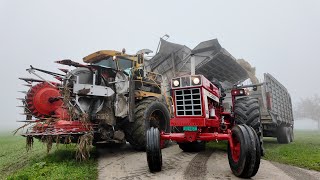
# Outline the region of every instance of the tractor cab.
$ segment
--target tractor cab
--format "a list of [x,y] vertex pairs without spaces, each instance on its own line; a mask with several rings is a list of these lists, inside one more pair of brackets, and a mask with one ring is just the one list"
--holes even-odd
[[128,73],[133,66],[136,65],[138,55],[131,55],[125,54],[125,51],[120,52],[111,50],[101,50],[103,51],[98,51],[87,56],[82,59],[86,63],[91,63],[89,64],[94,65],[111,68],[117,70],[124,71]]
[[[162,76],[159,74],[153,72],[149,72],[145,71],[144,66],[144,54],[150,53],[150,50],[145,49],[141,50],[135,55],[130,55],[125,53],[125,49],[123,49],[122,52],[111,50],[104,50],[98,51],[87,56],[83,58],[83,61],[90,64],[90,66],[99,67],[105,69],[111,69],[115,72],[122,72],[128,76],[132,78],[132,79],[136,85],[136,88],[140,89],[144,91],[149,91],[160,94],[162,89],[160,88],[162,81]],[[110,75],[110,70],[109,73]]]

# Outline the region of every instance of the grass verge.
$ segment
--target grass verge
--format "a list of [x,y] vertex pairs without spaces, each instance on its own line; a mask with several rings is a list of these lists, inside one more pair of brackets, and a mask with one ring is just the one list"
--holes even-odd
[[275,138],[265,138],[264,140],[266,152],[264,159],[292,165],[304,168],[320,171],[320,131],[294,131],[295,138],[293,143],[287,144],[278,144]]
[[[313,170],[320,171],[320,131],[294,131],[295,138],[293,143],[287,144],[278,144],[276,138],[264,138],[264,146],[266,151],[265,155],[263,159],[277,162],[291,165]],[[226,151],[227,147],[227,142],[221,142],[217,143],[215,142],[211,142],[207,144],[207,148],[221,150]]]
[[51,152],[47,154],[46,150],[46,146],[42,143],[35,140],[34,145],[31,151],[26,152],[25,143],[25,138],[19,136],[5,135],[0,135],[0,179],[96,179],[98,174],[97,169],[96,155],[93,149],[92,157],[87,161],[80,162],[75,160],[75,145],[59,145],[58,148],[53,147]]

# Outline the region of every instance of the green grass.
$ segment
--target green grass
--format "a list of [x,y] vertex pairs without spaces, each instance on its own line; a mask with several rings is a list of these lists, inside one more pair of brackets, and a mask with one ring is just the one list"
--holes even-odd
[[54,144],[52,150],[49,154],[47,154],[45,145],[35,140],[32,151],[26,152],[25,143],[25,138],[19,136],[5,135],[0,135],[0,179],[96,179],[98,174],[97,169],[97,165],[95,151],[93,151],[92,157],[87,161],[80,162],[75,160],[75,145],[59,145],[58,150]]
[[320,131],[294,131],[295,138],[293,143],[287,144],[278,144],[275,138],[264,138],[266,153],[264,159],[292,165],[304,168],[320,171]]
[[214,141],[207,143],[206,146],[207,149],[218,150],[224,151],[227,152],[227,141],[219,141],[217,142]]
[[[277,162],[291,165],[309,169],[320,171],[320,131],[294,131],[295,139],[293,143],[287,144],[278,144],[276,138],[264,138],[264,145],[266,152],[263,158],[264,159]],[[221,150],[226,151],[227,147],[227,142],[221,142],[217,143],[215,142],[211,142],[207,144],[207,148],[213,149],[217,149]]]

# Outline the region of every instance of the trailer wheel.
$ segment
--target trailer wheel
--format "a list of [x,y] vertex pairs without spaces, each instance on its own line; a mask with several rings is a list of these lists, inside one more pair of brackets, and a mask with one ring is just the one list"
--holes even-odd
[[[146,130],[150,128],[150,127],[159,128],[159,131],[170,132],[170,123],[169,125],[170,118],[170,114],[166,105],[159,101],[159,99],[155,97],[150,97],[144,99],[137,103],[134,110],[135,116],[135,121],[126,123],[123,128],[126,136],[125,135],[126,140],[130,143],[133,148],[137,150],[145,150],[146,146]],[[169,141],[165,141],[161,144],[161,148],[168,146]]]
[[260,106],[258,100],[258,99],[251,97],[244,97],[236,100],[235,103],[234,111],[235,121],[236,124],[245,124],[253,128],[256,132],[259,138],[261,153],[262,157],[264,155],[263,138],[263,130],[261,121],[260,116]]
[[290,131],[288,127],[284,126],[280,126],[279,128],[278,126],[277,133],[277,139],[278,143],[282,144],[286,144],[290,143]]
[[160,144],[160,133],[158,129],[158,128],[151,127],[151,128],[147,130],[146,135],[146,150],[148,166],[150,171],[152,172],[156,172],[161,171],[162,165],[162,156]]
[[290,131],[290,142],[293,142],[294,140],[294,138],[293,127],[289,127]]
[[204,141],[199,141],[201,142],[196,141],[196,142],[179,143],[178,144],[180,149],[186,152],[197,152],[204,151],[206,146],[206,142]]
[[231,142],[228,143],[228,158],[230,167],[234,175],[238,177],[245,178],[249,178],[255,175],[259,169],[261,153],[260,150],[260,146],[259,139],[254,130],[246,125],[237,125],[232,128],[232,134],[233,148],[231,148]]

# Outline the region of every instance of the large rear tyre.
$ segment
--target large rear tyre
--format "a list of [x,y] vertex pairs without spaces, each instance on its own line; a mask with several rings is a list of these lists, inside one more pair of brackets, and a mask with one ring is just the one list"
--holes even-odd
[[180,149],[186,152],[197,152],[204,151],[206,146],[206,142],[204,141],[200,141],[202,142],[195,141],[197,142],[178,143]]
[[259,139],[254,130],[250,127],[246,125],[237,125],[232,128],[232,141],[233,146],[231,146],[231,142],[228,143],[228,158],[230,167],[234,175],[238,177],[245,178],[249,178],[254,176],[257,172],[259,168],[260,164],[260,160],[261,156]]
[[148,166],[150,171],[152,172],[156,172],[161,171],[162,167],[162,156],[160,144],[160,133],[158,129],[156,128],[151,127],[151,128],[147,130],[146,135],[146,150]]
[[[170,123],[169,125],[170,118],[170,114],[165,104],[159,101],[159,99],[155,97],[150,97],[142,100],[136,104],[134,111],[135,116],[134,118],[134,122],[127,122],[123,128],[126,136],[126,140],[130,143],[133,148],[137,150],[145,150],[146,146],[146,130],[152,127],[157,128],[162,131],[169,133],[170,131]],[[165,141],[161,144],[161,148],[168,146],[169,141]]]
[[286,144],[290,143],[290,129],[288,127],[284,126],[280,126],[279,128],[278,126],[277,133],[277,140],[279,144]]
[[244,97],[236,100],[235,103],[234,111],[235,117],[235,123],[238,124],[245,124],[253,128],[256,132],[259,138],[260,147],[262,156],[264,155],[263,138],[263,130],[260,115],[260,106],[258,100],[258,99],[251,97]]

